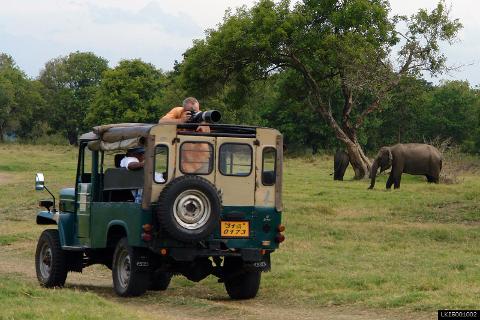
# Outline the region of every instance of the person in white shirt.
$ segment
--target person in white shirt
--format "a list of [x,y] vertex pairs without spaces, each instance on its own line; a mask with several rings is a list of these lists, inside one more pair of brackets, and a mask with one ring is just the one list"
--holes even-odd
[[[144,147],[138,147],[136,148],[131,148],[127,150],[126,156],[122,159],[120,163],[120,167],[125,168],[128,170],[138,170],[144,167]],[[132,194],[134,197],[136,203],[141,203],[143,191],[143,189],[135,189],[137,190],[132,190]]]
[[[137,147],[135,148],[131,148],[127,150],[126,156],[122,159],[120,163],[120,167],[125,168],[128,170],[138,170],[144,168],[144,151],[145,151],[143,147]],[[143,193],[143,189],[138,189],[136,190],[132,190],[132,194],[134,197],[136,203],[141,203]],[[155,181],[162,183],[164,182],[163,174],[155,172]]]
[[122,159],[120,163],[120,167],[126,168],[128,170],[136,170],[140,169],[144,167],[144,148],[142,147],[139,147],[135,148],[131,148],[127,150],[126,156]]

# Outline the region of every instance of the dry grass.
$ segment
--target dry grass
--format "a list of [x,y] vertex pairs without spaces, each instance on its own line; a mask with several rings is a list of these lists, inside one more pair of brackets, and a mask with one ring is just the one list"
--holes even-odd
[[441,153],[443,157],[443,161],[442,170],[440,176],[440,183],[449,184],[458,184],[463,182],[466,175],[479,173],[480,163],[478,158],[462,153],[459,146],[455,144],[451,138],[443,139],[437,137],[425,143],[427,143],[437,148]]

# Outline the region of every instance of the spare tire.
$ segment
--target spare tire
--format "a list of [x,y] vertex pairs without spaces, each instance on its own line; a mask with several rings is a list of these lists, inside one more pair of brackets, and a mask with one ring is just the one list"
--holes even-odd
[[218,192],[213,184],[207,180],[201,177],[193,175],[187,175],[175,179],[164,188],[159,197],[157,213],[157,217],[161,228],[174,238],[181,241],[188,242],[203,240],[213,233],[219,224],[221,207],[221,200]]

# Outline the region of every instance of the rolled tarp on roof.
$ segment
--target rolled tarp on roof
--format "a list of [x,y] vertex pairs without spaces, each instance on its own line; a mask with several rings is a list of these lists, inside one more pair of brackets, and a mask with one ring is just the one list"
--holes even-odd
[[134,138],[130,139],[122,140],[115,142],[106,142],[99,140],[90,141],[88,144],[88,148],[93,151],[104,151],[125,150],[131,148],[137,147],[143,145],[143,137]]
[[107,131],[112,128],[116,128],[120,127],[124,128],[131,127],[149,127],[149,128],[153,126],[153,124],[137,123],[120,123],[116,124],[109,124],[97,126],[93,127],[93,132],[99,135],[101,135]]
[[149,131],[152,126],[148,126],[116,127],[110,128],[101,135],[101,140],[110,143],[140,137],[146,137],[149,133]]
[[131,148],[144,145],[145,136],[148,136],[150,129],[154,124],[132,123],[122,123],[120,124],[111,124],[93,127],[93,133],[99,137],[99,140],[91,141],[88,145],[89,149],[94,150],[112,151],[114,150]]

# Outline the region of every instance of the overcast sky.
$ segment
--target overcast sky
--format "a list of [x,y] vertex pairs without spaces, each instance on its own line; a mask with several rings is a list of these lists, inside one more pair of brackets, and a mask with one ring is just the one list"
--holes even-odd
[[[36,77],[47,60],[75,51],[91,51],[109,60],[112,67],[121,59],[140,58],[164,70],[171,69],[175,60],[181,60],[183,52],[192,45],[192,40],[203,37],[205,29],[215,27],[221,20],[226,9],[244,5],[251,6],[256,0],[96,0],[18,0],[14,1],[0,0],[0,52],[5,52],[13,56],[19,66],[31,77]],[[446,79],[468,80],[472,85],[480,85],[480,21],[478,14],[480,7],[480,0],[450,0],[446,3],[452,3],[452,16],[460,19],[464,26],[460,36],[460,42],[451,47],[444,48],[451,65],[466,65],[462,70],[442,77]],[[411,14],[421,7],[432,9],[438,1],[432,0],[391,0],[392,10],[395,14]]]

